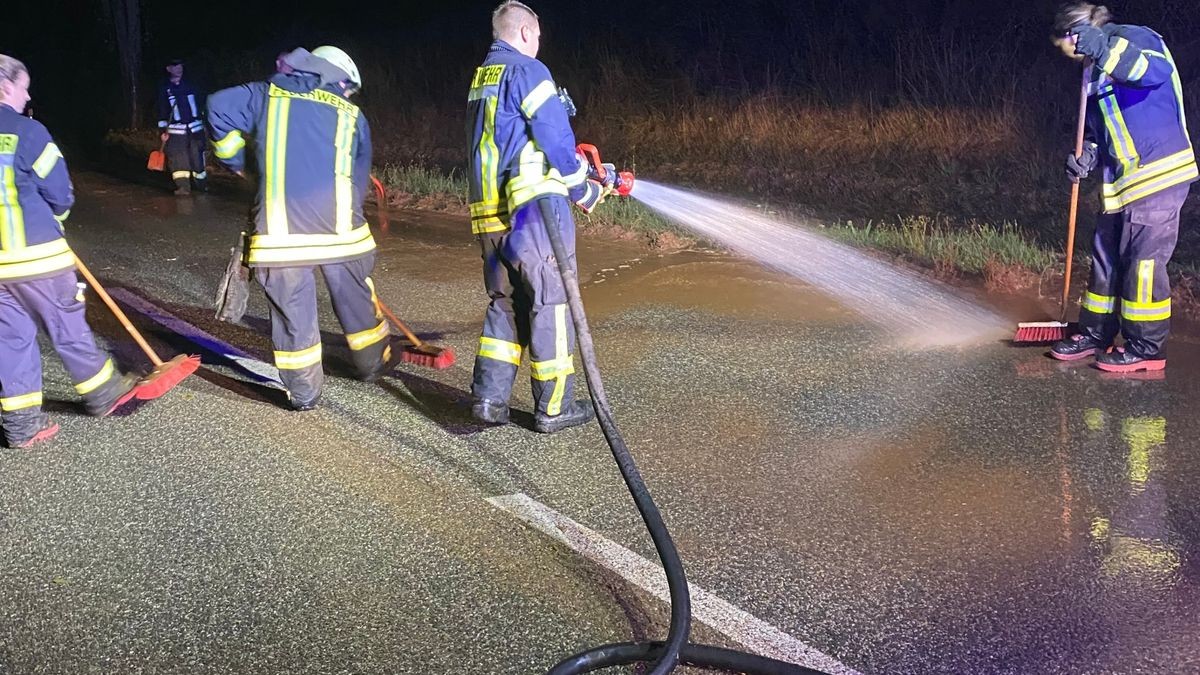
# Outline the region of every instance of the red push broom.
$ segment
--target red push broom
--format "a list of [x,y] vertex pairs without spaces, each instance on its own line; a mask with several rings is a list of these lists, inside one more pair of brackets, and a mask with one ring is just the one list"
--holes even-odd
[[377,305],[391,323],[397,327],[405,336],[411,344],[405,345],[401,354],[401,361],[436,369],[445,369],[451,367],[455,362],[455,353],[451,347],[437,347],[422,341],[380,301],[376,299]]
[[[1043,344],[1056,342],[1067,338],[1071,330],[1066,318],[1069,296],[1080,186],[1078,182],[1073,182],[1071,191],[1066,250],[1066,262],[1059,321],[1019,323],[1013,339],[1014,344]],[[1076,159],[1082,156],[1084,139],[1090,63],[1085,62],[1083,80],[1081,88],[1075,148]]]
[[152,372],[139,381],[136,395],[139,400],[151,400],[162,396],[197,370],[200,364],[200,356],[180,354],[169,361],[164,362],[143,338],[124,313],[78,257],[76,257],[76,267],[118,320],[155,366]]

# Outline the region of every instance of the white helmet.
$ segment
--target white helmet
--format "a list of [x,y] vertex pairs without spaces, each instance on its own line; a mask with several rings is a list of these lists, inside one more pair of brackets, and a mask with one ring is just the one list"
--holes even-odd
[[358,69],[356,65],[349,55],[339,48],[332,46],[327,45],[320,46],[312,50],[311,54],[326,61],[340,69],[349,75],[349,79],[356,88],[361,88],[362,82]]

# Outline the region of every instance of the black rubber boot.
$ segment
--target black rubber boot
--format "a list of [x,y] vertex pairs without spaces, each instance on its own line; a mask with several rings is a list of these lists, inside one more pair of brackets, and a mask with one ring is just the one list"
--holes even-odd
[[1109,352],[1101,353],[1096,357],[1096,367],[1107,372],[1125,373],[1141,371],[1157,371],[1165,369],[1166,359],[1160,357],[1149,359],[1136,355],[1126,349],[1116,349]]
[[303,401],[294,398],[293,399],[289,391],[289,400],[292,411],[303,412],[311,411],[318,408],[320,404],[320,396],[319,394],[311,400]]
[[1050,355],[1057,360],[1072,361],[1090,357],[1107,349],[1109,345],[1087,333],[1078,333],[1058,342],[1050,348]]
[[135,375],[126,373],[112,378],[99,389],[85,397],[84,402],[85,409],[88,415],[98,417],[108,416],[135,396],[135,391],[139,378]]
[[510,417],[509,407],[507,404],[484,399],[475,401],[472,407],[472,416],[476,419],[487,424],[498,425],[508,424]]
[[7,413],[4,417],[6,442],[10,448],[21,449],[27,449],[53,438],[59,431],[59,425],[51,420],[45,413],[39,410],[35,412],[21,411],[22,414]]
[[584,424],[592,420],[595,416],[594,408],[589,400],[580,400],[574,402],[570,407],[554,417],[540,413],[535,414],[534,429],[540,433],[553,433],[568,428]]

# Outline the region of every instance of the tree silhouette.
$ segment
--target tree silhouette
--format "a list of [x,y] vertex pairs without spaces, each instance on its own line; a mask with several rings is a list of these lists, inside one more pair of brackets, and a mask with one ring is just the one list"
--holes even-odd
[[127,97],[130,127],[139,127],[138,82],[141,70],[142,52],[141,0],[102,0],[103,7],[113,27],[123,86],[123,91]]

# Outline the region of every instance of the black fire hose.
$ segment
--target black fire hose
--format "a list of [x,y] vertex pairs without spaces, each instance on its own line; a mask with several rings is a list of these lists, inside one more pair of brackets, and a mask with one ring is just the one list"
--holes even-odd
[[565,289],[579,344],[581,358],[598,421],[627,487],[643,519],[665,571],[669,589],[671,612],[668,636],[665,642],[611,644],[589,650],[563,660],[549,671],[548,675],[574,675],[608,667],[640,663],[654,663],[651,675],[668,675],[680,664],[757,675],[825,675],[820,671],[763,657],[710,646],[696,645],[688,643],[691,621],[690,595],[682,562],[665,524],[619,431],[605,392],[596,360],[594,345],[582,303],[577,276],[559,230],[560,223],[567,221],[568,214],[556,214],[555,203],[566,203],[552,198],[541,198],[537,200]]

